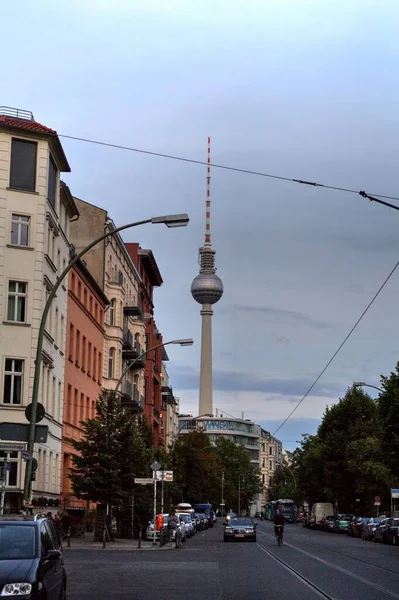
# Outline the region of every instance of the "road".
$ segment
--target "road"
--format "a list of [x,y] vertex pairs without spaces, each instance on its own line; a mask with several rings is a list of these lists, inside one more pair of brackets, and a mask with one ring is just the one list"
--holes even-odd
[[316,600],[320,598],[327,600],[378,600],[399,599],[399,548],[364,541],[346,536],[306,530],[300,525],[288,525],[285,529],[285,544],[278,548],[273,535],[272,523],[258,522],[258,543],[223,543],[221,524],[204,532],[199,532],[180,549],[161,551],[96,550],[66,549],[66,566],[68,574],[68,600],[189,600]]

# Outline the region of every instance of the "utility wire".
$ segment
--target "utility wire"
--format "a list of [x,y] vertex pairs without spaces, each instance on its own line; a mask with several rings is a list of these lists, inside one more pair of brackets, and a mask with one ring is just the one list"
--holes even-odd
[[358,194],[365,198],[385,205],[399,211],[399,207],[386,202],[383,202],[375,197],[399,201],[399,197],[390,196],[379,194],[368,194],[362,191],[325,184],[287,177],[225,165],[212,163],[209,165],[207,162],[174,155],[173,155],[115,144],[84,138],[62,134],[58,134],[59,137],[92,144],[118,149],[169,159],[189,163],[200,165],[209,166],[220,169],[257,176],[283,181],[334,190],[349,193]]
[[291,417],[299,407],[313,389],[323,375],[331,364],[364,317],[385,286],[393,275],[399,265],[399,261],[398,261],[373,297],[358,319],[337,349],[326,365],[317,377],[311,386],[289,414],[274,432],[272,435],[275,435],[285,424]]

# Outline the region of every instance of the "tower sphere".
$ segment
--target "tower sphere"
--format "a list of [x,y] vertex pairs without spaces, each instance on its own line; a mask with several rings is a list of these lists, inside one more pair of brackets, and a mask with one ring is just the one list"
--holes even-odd
[[199,272],[201,273],[194,278],[191,287],[191,292],[194,299],[201,304],[213,304],[219,301],[223,294],[223,284],[221,279],[216,274],[212,273]]

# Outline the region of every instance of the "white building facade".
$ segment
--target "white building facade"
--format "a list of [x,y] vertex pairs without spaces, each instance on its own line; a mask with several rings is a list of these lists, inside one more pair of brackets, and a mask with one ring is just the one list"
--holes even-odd
[[[0,371],[1,388],[0,409],[0,422],[29,424],[24,414],[32,396],[34,365],[40,322],[46,299],[59,275],[69,260],[69,245],[68,240],[70,220],[78,218],[79,213],[68,187],[60,181],[60,173],[71,171],[56,132],[36,122],[31,113],[0,107]],[[67,318],[67,280],[58,290],[47,320],[42,356],[39,400],[44,406],[45,416],[40,425],[48,425],[47,443],[35,444],[35,458],[39,463],[32,487],[34,497],[43,496],[55,499],[59,497],[61,482],[61,456],[66,328]],[[24,478],[24,464],[18,451],[11,451],[2,446],[0,462],[6,459],[12,464],[6,476],[6,493],[5,512],[14,512],[21,507]],[[10,447],[17,439],[7,441]]]

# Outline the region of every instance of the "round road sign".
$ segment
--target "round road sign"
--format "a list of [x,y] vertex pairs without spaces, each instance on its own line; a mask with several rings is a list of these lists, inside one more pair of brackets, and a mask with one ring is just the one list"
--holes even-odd
[[[36,423],[39,423],[44,418],[45,414],[45,410],[44,406],[40,403],[37,404],[36,417]],[[32,403],[26,407],[25,413],[26,419],[30,422],[31,419]]]
[[379,496],[375,496],[374,499],[375,504],[377,502],[381,502],[381,497]]

